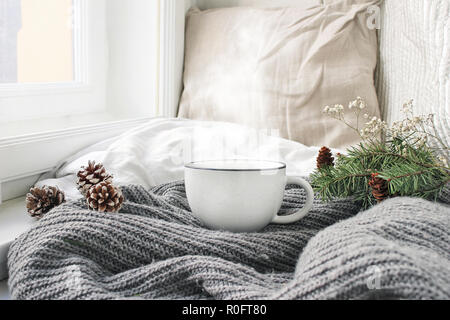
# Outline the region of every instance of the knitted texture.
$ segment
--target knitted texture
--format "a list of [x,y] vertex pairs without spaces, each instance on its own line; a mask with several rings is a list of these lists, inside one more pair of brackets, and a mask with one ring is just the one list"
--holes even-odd
[[[51,211],[32,229],[18,238],[11,246],[8,256],[9,284],[12,296],[17,299],[360,299],[375,298],[450,299],[450,206],[417,199],[397,198],[387,200],[366,212],[359,212],[359,206],[346,199],[325,203],[316,200],[312,210],[303,220],[290,225],[269,225],[262,232],[240,234],[206,229],[191,213],[185,195],[184,182],[177,182],[156,187],[148,191],[139,186],[122,187],[126,201],[119,213],[101,213],[88,210],[84,201],[65,203]],[[302,206],[306,199],[304,191],[288,185],[280,214],[286,214]],[[449,192],[447,188],[442,197],[448,203]]]

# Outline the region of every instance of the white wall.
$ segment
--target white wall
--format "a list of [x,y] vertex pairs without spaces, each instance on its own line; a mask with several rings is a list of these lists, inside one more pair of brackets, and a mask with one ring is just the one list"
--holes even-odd
[[187,12],[192,6],[196,5],[196,0],[182,0],[184,3],[184,5],[179,5],[177,9],[176,30],[177,30],[176,41],[176,60],[175,69],[176,71],[175,80],[176,109],[178,109],[179,100],[182,92],[183,86],[183,81],[182,81],[184,65],[185,25],[185,16]]
[[160,115],[168,117],[176,117],[180,98],[183,87],[183,83],[182,79],[184,66],[184,51],[185,29],[185,17],[187,12],[192,6],[196,4],[196,0],[163,0],[161,3],[161,40],[160,63],[160,97],[159,99]]
[[144,116],[154,116],[157,102],[157,82],[158,74],[157,55],[159,27],[158,22],[158,1],[154,0],[107,0],[107,20],[109,55],[107,94],[107,105],[109,110],[126,118],[132,118]]

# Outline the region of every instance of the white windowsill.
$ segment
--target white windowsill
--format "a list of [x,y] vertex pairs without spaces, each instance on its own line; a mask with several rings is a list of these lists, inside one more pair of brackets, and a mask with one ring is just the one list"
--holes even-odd
[[0,122],[0,141],[3,139],[8,139],[12,137],[18,137],[29,136],[37,134],[56,132],[65,130],[85,127],[102,125],[117,122],[134,120],[138,118],[129,116],[116,114],[108,112],[97,112],[77,115],[56,115],[52,117],[26,119],[17,121],[4,122]]
[[[62,160],[88,146],[111,137],[116,136],[145,123],[153,118],[148,117],[132,118],[117,115],[113,117],[109,113],[103,114],[92,114],[79,117],[59,118],[35,120],[30,127],[25,125],[26,121],[18,123],[9,123],[4,127],[0,123],[0,158],[2,162],[0,169],[0,184],[40,174],[49,171]],[[25,194],[22,192],[11,195],[15,197]],[[8,137],[1,137],[6,131]],[[90,119],[91,123],[86,123],[86,118]],[[12,134],[15,132],[21,132],[21,134]]]
[[0,206],[0,280],[5,279],[7,275],[6,270],[7,255],[11,242],[12,242],[23,233],[30,229],[33,225],[37,223],[36,219],[31,218],[26,211],[24,196],[4,202]]

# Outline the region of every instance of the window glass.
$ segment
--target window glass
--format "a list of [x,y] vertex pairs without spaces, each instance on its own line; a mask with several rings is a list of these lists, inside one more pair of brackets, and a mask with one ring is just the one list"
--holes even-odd
[[0,0],[0,83],[37,83],[60,82],[69,82],[74,80],[74,68],[73,13],[73,5],[72,0]]

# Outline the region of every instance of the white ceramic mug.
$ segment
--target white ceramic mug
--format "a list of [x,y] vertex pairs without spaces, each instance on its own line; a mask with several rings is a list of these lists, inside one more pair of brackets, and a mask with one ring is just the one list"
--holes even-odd
[[[303,218],[310,210],[313,204],[314,194],[313,190],[309,183],[303,179],[296,177],[286,177],[286,164],[278,162],[253,160],[218,160],[210,161],[193,162],[185,165],[185,183],[187,198],[193,214],[203,221],[207,227],[235,232],[255,232],[260,230],[270,223],[287,224],[295,222]],[[296,184],[306,189],[307,199],[303,208],[293,214],[285,216],[277,215],[281,207],[286,184]]]

